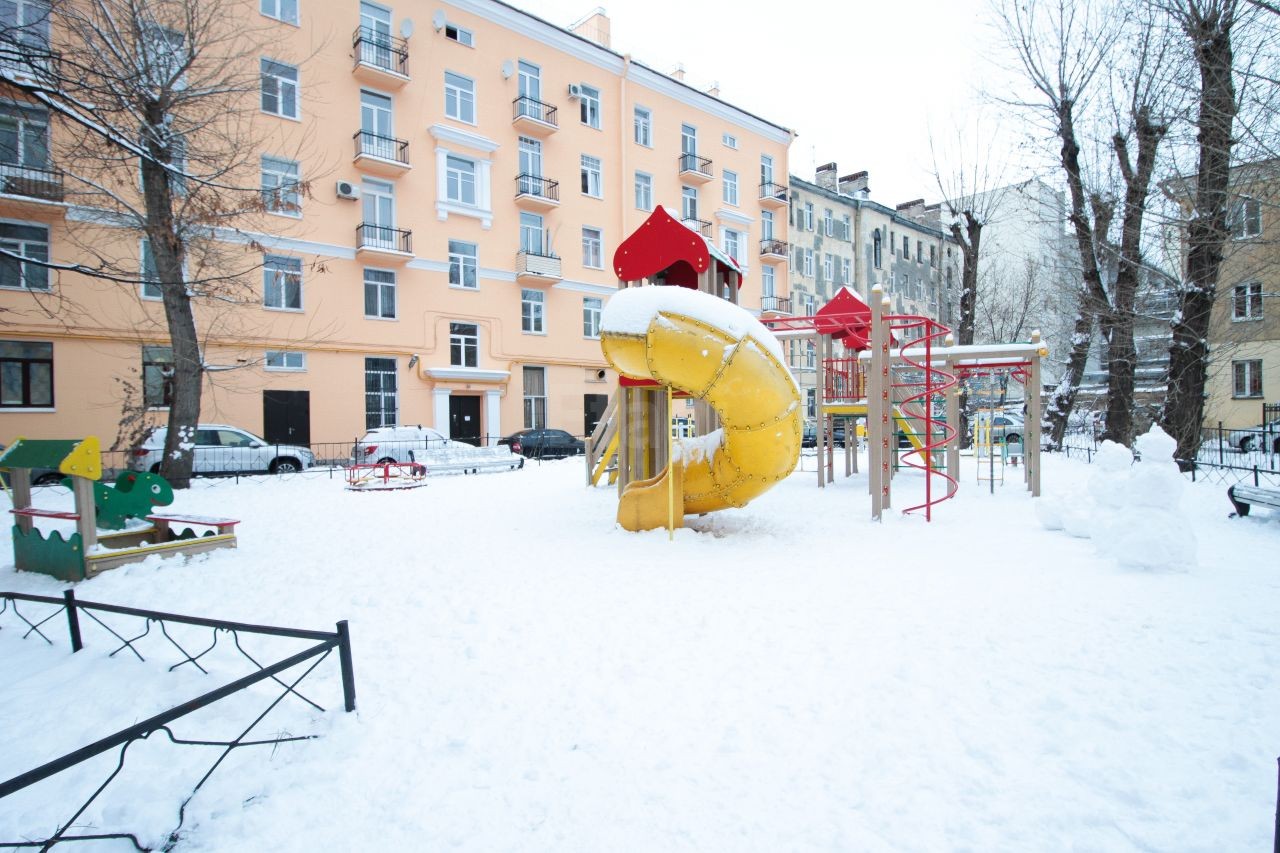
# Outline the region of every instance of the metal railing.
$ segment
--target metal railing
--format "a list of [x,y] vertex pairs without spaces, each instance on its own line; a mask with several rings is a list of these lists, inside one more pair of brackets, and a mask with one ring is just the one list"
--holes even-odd
[[705,237],[710,237],[711,233],[711,222],[691,217],[686,217],[681,220],[685,226]]
[[526,173],[522,173],[516,177],[517,187],[516,197],[529,196],[552,201],[559,201],[558,181]]
[[773,182],[762,182],[759,186],[759,199],[772,199],[784,202],[787,200],[787,187]]
[[713,176],[711,164],[711,159],[694,154],[685,153],[680,155],[679,160],[679,172],[690,172],[709,177]]
[[64,172],[56,169],[17,164],[0,163],[0,192],[7,194],[60,202],[64,200]]
[[[176,651],[180,659],[167,668],[170,672],[187,665],[209,676],[220,639],[229,634],[233,643],[222,645],[227,657],[239,664],[250,663],[252,672],[0,783],[0,801],[112,750],[119,750],[105,780],[46,838],[39,829],[18,841],[0,840],[0,847],[38,847],[44,851],[61,842],[117,839],[131,842],[139,851],[147,849],[133,832],[104,830],[78,835],[80,817],[102,796],[124,768],[131,745],[162,732],[172,746],[219,747],[217,757],[175,808],[176,824],[167,837],[175,841],[184,822],[186,806],[232,751],[249,746],[275,746],[289,742],[314,739],[319,735],[278,735],[249,739],[259,723],[289,696],[323,713],[325,708],[296,689],[336,648],[338,655],[345,711],[355,711],[355,689],[350,637],[346,620],[338,622],[334,632],[304,630],[257,625],[161,612],[77,599],[69,589],[60,598],[0,591],[0,616],[16,621],[24,639],[35,636],[54,646],[50,622],[63,614],[71,653],[79,652],[87,646],[85,628],[93,632],[93,639],[115,646],[108,658],[127,650],[140,661],[147,662],[141,649],[157,654],[142,642],[148,638],[163,651]],[[178,738],[170,725],[200,710],[270,680],[283,690],[232,740]],[[267,636],[305,641],[313,644],[276,661],[261,662],[243,646],[242,635]],[[194,639],[207,628],[212,641]],[[297,678],[287,672],[308,663]]]
[[361,64],[408,77],[407,64],[408,55],[407,42],[403,39],[380,33],[370,28],[362,26],[356,29],[353,35],[353,46],[356,65]]
[[761,308],[762,312],[780,313],[792,313],[792,300],[790,297],[768,296],[761,296]]
[[513,102],[513,121],[523,117],[532,119],[554,127],[558,127],[558,108],[527,96],[519,96]]
[[399,229],[372,223],[363,223],[356,228],[357,238],[357,248],[393,251],[412,254],[412,231]]
[[407,166],[409,162],[407,152],[409,141],[384,136],[365,130],[361,130],[354,135],[355,149],[357,155],[373,157]]
[[789,253],[789,242],[778,239],[770,238],[760,240],[760,255],[787,256]]

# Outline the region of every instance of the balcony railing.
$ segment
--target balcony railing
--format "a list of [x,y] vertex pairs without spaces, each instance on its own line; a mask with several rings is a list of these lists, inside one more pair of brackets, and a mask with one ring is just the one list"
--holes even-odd
[[409,141],[379,135],[371,132],[362,130],[354,134],[355,148],[356,154],[385,160],[408,166],[409,162],[407,152]]
[[679,156],[679,172],[691,172],[708,178],[712,177],[712,159],[693,154],[686,153]]
[[367,27],[358,27],[353,35],[353,45],[356,63],[366,65],[395,74],[408,76],[407,67],[408,51],[405,39],[379,33]]
[[63,173],[59,170],[21,165],[0,163],[0,193],[58,202],[64,201]]
[[373,223],[363,223],[357,227],[357,248],[399,252],[412,255],[411,231],[398,229]]
[[524,196],[530,196],[549,201],[558,202],[558,181],[553,180],[538,176],[522,173],[517,178],[517,197]]
[[682,219],[682,223],[687,227],[705,237],[710,237],[711,233],[711,222],[691,217]]
[[762,296],[761,301],[761,311],[775,313],[792,313],[792,301],[790,297],[767,296]]
[[0,70],[18,77],[40,80],[57,80],[61,72],[61,54],[48,48],[47,43],[41,39],[24,39],[13,33],[0,33]]
[[761,200],[781,202],[785,203],[787,196],[787,188],[783,185],[772,182],[762,182],[759,187],[759,196]]
[[522,118],[527,118],[553,126],[558,128],[557,107],[526,96],[520,96],[513,101],[513,120],[518,120]]
[[558,256],[532,251],[522,250],[517,254],[516,265],[516,272],[517,278],[539,278],[562,279],[562,262]]
[[789,245],[787,241],[777,239],[769,238],[760,241],[760,251],[761,255],[786,256],[789,254]]

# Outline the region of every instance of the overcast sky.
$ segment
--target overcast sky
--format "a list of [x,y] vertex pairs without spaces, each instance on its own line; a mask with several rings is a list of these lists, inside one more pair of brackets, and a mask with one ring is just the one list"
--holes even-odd
[[[799,133],[790,151],[791,173],[812,181],[815,164],[837,161],[841,174],[869,170],[873,199],[891,205],[921,197],[933,203],[940,195],[932,174],[931,132],[943,149],[956,150],[957,129],[973,118],[979,90],[1001,76],[992,61],[994,39],[985,0],[898,0],[894,2],[787,0],[774,6],[716,3],[703,0],[612,0],[602,4],[611,19],[612,48],[665,73],[683,63],[686,82],[704,89],[718,81],[721,98]],[[588,0],[507,0],[557,25],[568,27],[596,7]],[[989,136],[999,123],[988,113],[981,132]]]

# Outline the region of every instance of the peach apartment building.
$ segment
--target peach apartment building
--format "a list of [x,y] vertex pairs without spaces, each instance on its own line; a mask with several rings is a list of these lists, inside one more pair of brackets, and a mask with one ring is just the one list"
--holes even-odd
[[[266,210],[218,233],[230,251],[253,257],[256,269],[246,298],[197,307],[197,324],[208,366],[200,419],[236,424],[281,442],[343,442],[377,426],[422,423],[463,440],[486,443],[529,425],[589,433],[614,386],[597,341],[601,308],[618,284],[610,268],[613,249],[662,203],[740,262],[745,272],[741,301],[750,308],[787,293],[786,184],[790,131],[611,50],[607,19],[597,12],[572,32],[495,0],[387,4],[349,0],[229,0],[261,48],[243,58],[262,79],[251,113],[258,150],[248,152]],[[0,267],[0,439],[97,435],[109,446],[129,405],[140,402],[155,422],[165,419],[168,350],[161,304],[147,284],[148,249],[135,233],[116,229],[79,196],[57,140],[65,130],[39,106],[11,93],[0,106],[0,244],[21,256],[63,264],[80,261],[89,227],[101,230],[100,250],[137,268],[139,283],[121,286],[8,258]],[[26,10],[27,38],[59,40],[57,17],[41,26],[41,0],[15,0]]]

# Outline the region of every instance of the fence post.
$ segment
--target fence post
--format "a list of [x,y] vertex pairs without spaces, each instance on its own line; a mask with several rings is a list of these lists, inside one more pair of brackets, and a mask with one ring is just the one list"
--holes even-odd
[[1258,466],[1255,464],[1253,467],[1253,483],[1254,487],[1259,487],[1259,477]]
[[1219,420],[1217,430],[1217,444],[1219,459],[1219,464],[1224,464],[1224,455],[1222,435],[1223,429],[1222,422]]
[[73,652],[78,652],[83,648],[76,603],[73,590],[64,590],[65,608]]
[[[1280,853],[1280,769],[1278,769],[1277,802],[1277,806],[1275,820],[1275,828],[1273,834],[1273,847],[1274,853]],[[1277,761],[1280,768],[1280,757]]]
[[354,676],[349,629],[347,620],[340,620],[337,625],[340,664],[345,704],[345,708],[348,713],[356,709]]

